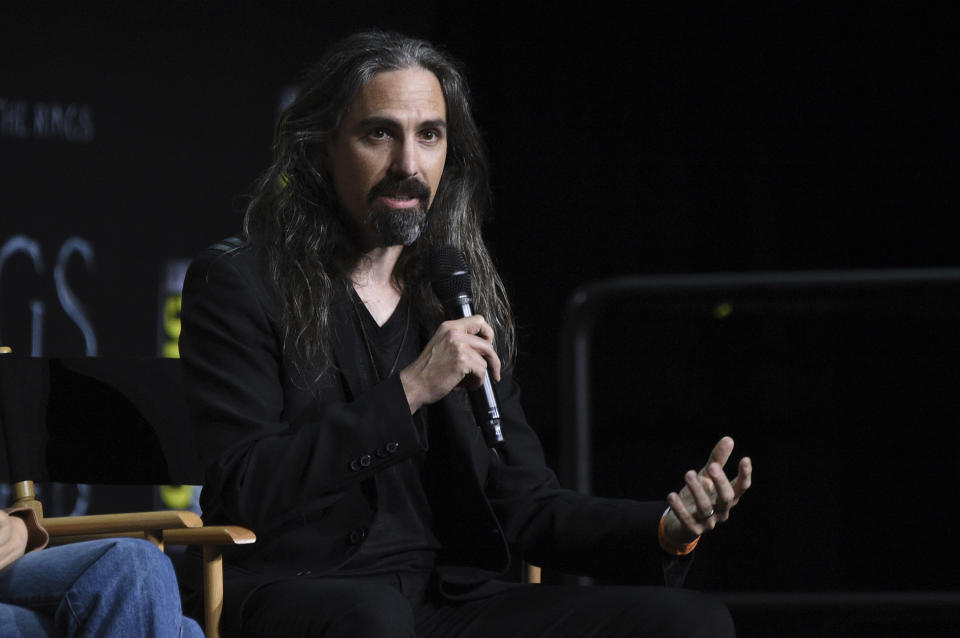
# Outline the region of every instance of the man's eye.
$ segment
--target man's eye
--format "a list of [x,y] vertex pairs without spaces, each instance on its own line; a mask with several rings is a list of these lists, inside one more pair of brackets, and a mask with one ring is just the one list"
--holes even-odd
[[373,139],[386,139],[389,135],[388,131],[383,128],[375,128],[370,131],[369,136]]
[[441,138],[439,132],[433,129],[429,129],[421,132],[421,138],[426,141],[433,142]]

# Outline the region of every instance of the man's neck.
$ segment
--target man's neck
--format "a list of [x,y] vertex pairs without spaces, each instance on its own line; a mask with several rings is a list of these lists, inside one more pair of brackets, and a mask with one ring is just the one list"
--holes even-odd
[[357,266],[350,275],[350,279],[357,293],[378,325],[383,325],[393,313],[401,297],[401,285],[395,276],[394,269],[404,246],[375,247],[363,255]]

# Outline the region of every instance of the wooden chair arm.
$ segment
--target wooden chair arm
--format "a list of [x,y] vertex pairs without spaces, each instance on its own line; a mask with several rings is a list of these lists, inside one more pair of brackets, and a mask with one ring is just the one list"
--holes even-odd
[[224,545],[232,545],[251,544],[256,541],[256,536],[251,530],[237,526],[209,526],[198,528],[164,530],[163,535],[164,542],[169,544]]
[[101,534],[114,535],[129,532],[148,532],[159,530],[202,527],[202,520],[194,512],[177,510],[64,517],[43,518],[41,524],[52,537]]
[[153,536],[158,543],[178,545],[230,545],[253,544],[256,539],[255,534],[250,530],[237,526],[213,526],[200,528],[182,528],[163,530],[143,530],[123,532],[78,534],[51,536],[51,545],[60,545],[78,542],[108,538],[123,537],[144,538],[146,534],[153,532]]

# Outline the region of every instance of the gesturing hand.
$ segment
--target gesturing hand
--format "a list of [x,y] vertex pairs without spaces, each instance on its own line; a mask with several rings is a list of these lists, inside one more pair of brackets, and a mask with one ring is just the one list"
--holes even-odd
[[463,384],[471,390],[481,386],[484,373],[489,369],[491,380],[500,381],[500,361],[493,347],[494,332],[481,315],[472,316],[442,323],[417,359],[399,374],[412,413],[416,412],[422,405],[434,403],[445,396],[458,385]]
[[674,542],[687,543],[729,518],[731,510],[751,484],[752,464],[747,456],[740,460],[736,477],[730,482],[723,469],[731,454],[734,446],[732,438],[724,437],[714,446],[707,463],[699,472],[689,471],[684,475],[685,485],[679,492],[672,492],[666,496],[670,509],[664,521],[664,531]]

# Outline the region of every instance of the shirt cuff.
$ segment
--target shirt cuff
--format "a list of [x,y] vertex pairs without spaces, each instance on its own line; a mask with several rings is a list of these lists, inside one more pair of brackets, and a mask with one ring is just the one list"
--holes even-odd
[[689,554],[694,550],[700,539],[699,535],[689,543],[679,543],[669,538],[665,531],[665,525],[664,521],[669,510],[668,508],[661,517],[658,527],[658,538],[660,546],[664,551],[672,555],[679,556],[684,556]]

